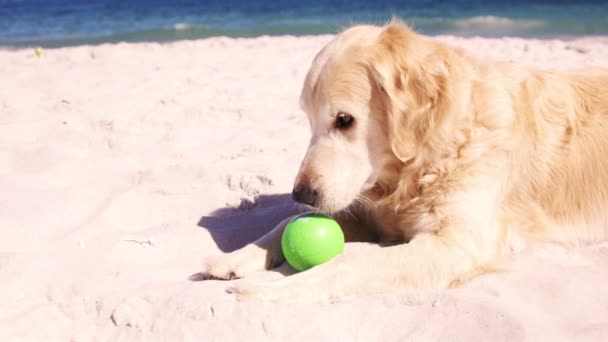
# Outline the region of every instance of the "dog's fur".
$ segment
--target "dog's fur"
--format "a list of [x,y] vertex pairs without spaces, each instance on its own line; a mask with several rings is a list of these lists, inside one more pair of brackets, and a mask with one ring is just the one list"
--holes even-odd
[[[465,52],[416,33],[405,24],[395,21],[383,26],[355,26],[341,33],[316,56],[304,84],[301,100],[312,126],[312,138],[295,185],[316,190],[315,207],[335,215],[346,231],[347,241],[366,241],[380,244],[350,244],[345,253],[310,270],[268,283],[238,283],[231,289],[242,298],[255,297],[273,300],[324,300],[349,295],[375,294],[404,289],[443,289],[492,267],[517,245],[525,247],[544,241],[571,243],[606,239],[608,231],[608,70],[596,68],[569,72],[539,70],[507,63],[481,61]],[[208,260],[205,271],[209,276],[226,279],[242,277],[252,272],[273,267],[283,262],[279,240],[288,218],[260,240],[235,252]],[[346,129],[336,128],[336,115],[349,112],[354,118],[354,124]]]

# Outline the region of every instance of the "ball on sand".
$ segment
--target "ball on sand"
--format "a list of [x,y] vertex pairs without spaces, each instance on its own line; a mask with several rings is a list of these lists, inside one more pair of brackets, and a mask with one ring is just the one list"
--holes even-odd
[[337,222],[331,218],[322,214],[310,213],[297,216],[289,222],[283,233],[281,241],[283,253],[289,265],[298,271],[303,271],[326,262],[343,252],[345,241],[344,235],[341,228]]

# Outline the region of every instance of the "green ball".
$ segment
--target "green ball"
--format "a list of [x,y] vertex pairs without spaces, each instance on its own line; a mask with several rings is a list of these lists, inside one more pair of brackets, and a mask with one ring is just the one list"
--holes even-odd
[[282,236],[281,243],[284,256],[291,267],[298,271],[303,271],[326,262],[343,252],[345,241],[344,235],[342,229],[336,221],[329,217],[321,214],[311,213],[308,213],[297,216],[289,222],[284,231]]

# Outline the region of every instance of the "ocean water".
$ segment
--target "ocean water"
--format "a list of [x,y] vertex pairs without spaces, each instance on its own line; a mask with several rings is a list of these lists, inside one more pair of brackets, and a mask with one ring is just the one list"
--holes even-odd
[[169,41],[217,36],[248,37],[263,35],[304,35],[333,33],[351,24],[360,23],[384,23],[394,15],[403,18],[421,32],[432,35],[447,34],[466,36],[497,37],[510,36],[544,38],[566,38],[587,35],[608,35],[608,0],[549,1],[535,0],[488,1],[474,0],[383,0],[373,1],[351,0],[198,0],[0,0],[0,46],[62,46],[127,41]]

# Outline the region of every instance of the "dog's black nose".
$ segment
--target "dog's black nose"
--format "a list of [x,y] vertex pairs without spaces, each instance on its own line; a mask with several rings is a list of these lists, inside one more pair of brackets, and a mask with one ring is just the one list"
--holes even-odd
[[294,188],[292,194],[293,199],[297,202],[310,205],[314,205],[318,197],[317,191],[313,189],[309,186],[303,186],[299,185]]

